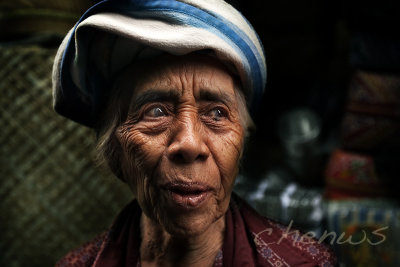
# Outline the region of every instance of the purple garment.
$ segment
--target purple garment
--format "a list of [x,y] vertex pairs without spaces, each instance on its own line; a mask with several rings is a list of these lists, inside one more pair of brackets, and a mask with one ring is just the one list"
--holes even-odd
[[[236,195],[233,195],[226,216],[226,228],[222,252],[217,255],[214,266],[300,266],[304,267],[313,266],[335,266],[336,259],[330,248],[314,239],[303,239],[298,231],[272,221],[260,215]],[[57,263],[57,267],[65,266],[84,267],[109,267],[113,266],[124,267],[133,267],[140,266],[140,217],[142,212],[137,201],[133,201],[122,211],[109,231],[93,241],[76,250],[71,252]]]

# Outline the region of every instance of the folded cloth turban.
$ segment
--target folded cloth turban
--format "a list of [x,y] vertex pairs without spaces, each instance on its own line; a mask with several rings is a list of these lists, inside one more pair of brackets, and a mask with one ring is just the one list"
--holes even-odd
[[251,111],[255,108],[262,97],[266,81],[266,64],[262,45],[256,33],[248,21],[235,8],[221,0],[205,0],[201,1],[191,0],[180,1],[170,0],[157,1],[141,0],[104,0],[90,8],[80,19],[67,35],[61,45],[56,56],[53,69],[53,85],[54,107],[57,112],[66,117],[89,127],[95,127],[98,115],[106,98],[115,75],[127,66],[139,59],[155,57],[161,53],[167,53],[175,55],[183,55],[197,51],[207,53],[215,57],[225,64],[231,71],[239,77]]

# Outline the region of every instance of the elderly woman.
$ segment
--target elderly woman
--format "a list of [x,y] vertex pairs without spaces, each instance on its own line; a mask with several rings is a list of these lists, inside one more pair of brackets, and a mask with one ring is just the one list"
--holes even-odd
[[299,238],[298,233],[260,216],[232,192],[248,129],[252,123],[248,110],[256,106],[266,83],[266,68],[262,45],[253,29],[241,14],[223,1],[159,1],[105,0],[89,9],[69,33],[60,47],[54,64],[53,83],[55,110],[61,114],[97,131],[99,153],[117,177],[124,181],[132,190],[135,200],[122,211],[109,230],[59,261],[57,266],[318,266],[330,266],[334,264],[334,258],[329,250],[315,240]]

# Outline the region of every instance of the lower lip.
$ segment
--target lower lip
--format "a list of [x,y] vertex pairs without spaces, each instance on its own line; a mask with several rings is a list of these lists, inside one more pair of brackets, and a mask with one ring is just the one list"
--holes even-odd
[[192,194],[179,194],[172,191],[169,191],[170,195],[171,198],[174,203],[182,207],[187,208],[196,208],[198,207],[207,200],[210,195],[210,191],[205,191],[200,193]]

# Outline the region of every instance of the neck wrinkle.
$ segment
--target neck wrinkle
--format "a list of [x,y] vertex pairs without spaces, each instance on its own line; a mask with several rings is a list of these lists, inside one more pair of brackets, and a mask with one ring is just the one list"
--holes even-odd
[[176,237],[171,235],[159,224],[142,213],[140,225],[141,231],[140,257],[141,261],[141,266],[212,266],[218,253],[222,248],[224,239],[225,227],[225,217],[221,217],[216,221],[203,233],[199,235],[186,238]]

